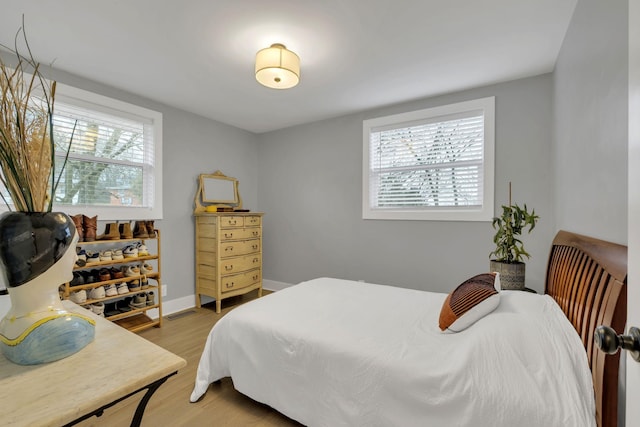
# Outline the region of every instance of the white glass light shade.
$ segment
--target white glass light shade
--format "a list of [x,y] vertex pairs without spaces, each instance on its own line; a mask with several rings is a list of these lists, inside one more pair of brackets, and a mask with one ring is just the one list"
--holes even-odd
[[294,52],[287,50],[285,46],[281,44],[272,44],[271,47],[260,50],[256,55],[255,72],[256,78],[258,82],[267,87],[277,89],[285,89],[293,87],[299,83],[300,69],[300,59]]

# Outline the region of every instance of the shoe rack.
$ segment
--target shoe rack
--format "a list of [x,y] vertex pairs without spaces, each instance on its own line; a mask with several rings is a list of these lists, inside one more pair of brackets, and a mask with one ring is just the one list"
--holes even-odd
[[[73,273],[78,273],[84,277],[91,275],[95,278],[94,282],[75,285],[71,282],[64,284],[61,288],[63,298],[74,300],[70,297],[72,293],[82,290],[86,291],[86,301],[76,303],[89,309],[94,305],[104,304],[104,317],[109,320],[133,332],[138,332],[151,327],[162,327],[161,242],[160,231],[155,229],[155,236],[150,237],[116,238],[112,234],[108,240],[99,240],[78,242],[77,247],[79,253],[82,249],[88,253],[103,253],[107,251],[113,252],[141,244],[146,246],[149,254],[141,256],[131,256],[115,260],[88,260],[84,266],[76,265]],[[100,298],[91,298],[90,294],[92,289],[112,285],[116,287],[126,287],[128,283],[137,280],[140,284],[140,290],[117,294]],[[127,267],[139,267],[145,263],[153,268],[150,273],[114,278],[112,274],[100,277],[99,271],[106,271],[121,270]],[[139,304],[129,305],[137,295],[153,293],[154,299],[143,306]],[[158,318],[153,319],[147,315],[148,310],[157,309]],[[145,277],[149,286],[143,290],[141,285]]]

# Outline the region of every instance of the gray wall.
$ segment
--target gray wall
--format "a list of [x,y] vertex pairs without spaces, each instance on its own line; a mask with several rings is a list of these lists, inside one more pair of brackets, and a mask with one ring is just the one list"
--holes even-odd
[[553,157],[555,164],[555,197],[556,227],[624,244],[627,242],[627,137],[628,63],[628,1],[579,0],[558,59],[554,75],[554,138]]
[[363,220],[361,216],[362,166],[362,120],[370,118],[488,96],[496,96],[496,209],[507,202],[508,181],[513,181],[514,201],[534,208],[542,218],[534,233],[523,238],[532,257],[527,264],[527,285],[542,291],[549,244],[553,231],[551,142],[552,136],[552,76],[548,74],[540,76],[337,118],[260,135],[259,162],[258,208],[266,213],[264,221],[264,277],[278,282],[295,283],[321,276],[328,276],[394,285],[417,289],[447,292],[472,275],[487,271],[494,231],[489,222],[447,222]]
[[[211,173],[219,169],[225,174],[239,179],[242,198],[246,207],[255,210],[257,205],[257,154],[255,134],[205,118],[63,72],[55,70],[51,76],[62,83],[161,112],[163,116],[163,218],[155,224],[161,230],[162,252],[162,282],[168,287],[166,301],[182,298],[191,298],[195,291],[195,264],[193,207],[198,175],[202,173]],[[100,222],[98,232],[102,232],[105,223]]]

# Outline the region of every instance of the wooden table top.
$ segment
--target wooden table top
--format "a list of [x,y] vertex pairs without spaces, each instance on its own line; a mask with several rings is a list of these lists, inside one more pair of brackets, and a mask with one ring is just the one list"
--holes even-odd
[[95,340],[80,351],[66,358],[48,364],[25,366],[14,364],[0,354],[0,400],[3,410],[1,422],[3,426],[39,426],[64,425],[175,372],[186,365],[186,360],[103,318],[99,317],[70,301],[64,301],[65,308],[96,319]]

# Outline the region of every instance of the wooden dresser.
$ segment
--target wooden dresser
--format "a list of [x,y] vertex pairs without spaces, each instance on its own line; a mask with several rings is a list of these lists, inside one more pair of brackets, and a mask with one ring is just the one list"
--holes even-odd
[[201,296],[205,295],[216,299],[216,312],[220,313],[222,299],[246,293],[258,288],[258,295],[262,297],[262,219],[263,213],[251,212],[195,212],[196,262],[196,301],[197,307],[201,307]]

